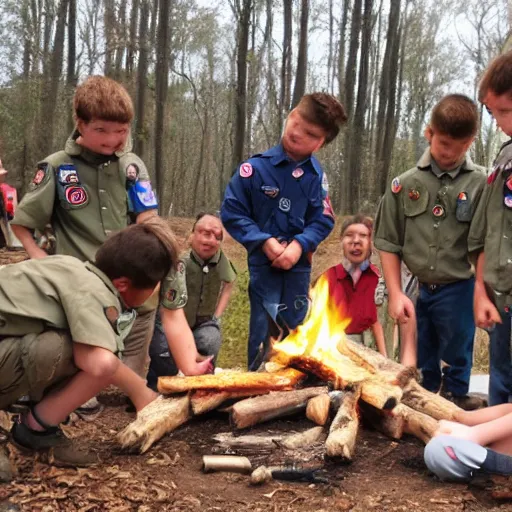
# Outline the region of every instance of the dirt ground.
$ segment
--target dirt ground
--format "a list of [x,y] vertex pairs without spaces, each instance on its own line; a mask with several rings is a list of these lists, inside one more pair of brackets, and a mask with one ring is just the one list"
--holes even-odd
[[[16,479],[10,484],[0,485],[0,512],[15,511],[140,511],[293,511],[425,511],[499,511],[512,510],[512,501],[497,500],[491,492],[511,490],[512,483],[506,479],[482,480],[471,486],[441,483],[429,474],[423,462],[423,444],[409,436],[396,443],[368,428],[361,428],[354,460],[350,466],[324,462],[321,445],[305,450],[285,451],[281,447],[270,453],[246,453],[255,468],[259,464],[320,466],[328,483],[319,484],[273,481],[261,487],[250,487],[248,476],[229,473],[202,473],[201,468],[202,455],[218,453],[212,435],[230,431],[227,415],[217,412],[198,418],[166,436],[144,455],[129,455],[118,452],[114,440],[115,435],[135,417],[125,411],[124,398],[116,392],[106,392],[99,397],[106,408],[96,420],[87,422],[77,418],[70,426],[64,427],[68,435],[98,454],[101,463],[88,469],[62,468],[48,465],[37,457],[23,454],[10,445],[6,446],[16,470]],[[254,427],[245,433],[271,435],[301,431],[313,425],[300,416]],[[319,248],[316,256],[314,273],[318,273],[339,261],[339,243],[335,235]],[[228,237],[224,249],[240,269],[245,265],[245,251]],[[173,220],[173,226],[180,241],[184,243],[190,231],[192,220]],[[25,259],[24,253],[0,251],[0,265]]]

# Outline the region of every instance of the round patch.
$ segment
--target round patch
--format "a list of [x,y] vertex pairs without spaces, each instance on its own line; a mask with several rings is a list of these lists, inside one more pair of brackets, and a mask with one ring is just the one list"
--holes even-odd
[[461,201],[465,201],[467,200],[467,196],[466,192],[460,192],[458,196],[458,200]]
[[279,202],[279,209],[284,212],[289,212],[291,207],[291,203],[290,199],[282,197]]
[[[297,168],[292,172],[292,176],[297,179],[303,176],[304,172],[301,168]],[[324,175],[325,177],[325,174]]]
[[41,169],[38,169],[32,181],[32,184],[37,185],[39,185],[43,180],[45,176],[45,171]]
[[177,266],[177,272],[182,273],[186,272],[185,271],[185,265],[183,261],[178,261]]
[[322,177],[322,181],[321,186],[322,184],[322,188],[326,194],[329,190],[329,185],[328,181],[327,176],[324,171]]
[[391,185],[391,189],[392,193],[396,194],[400,192],[402,188],[402,186],[398,177],[397,177],[393,179]]
[[507,208],[512,208],[512,195],[506,195],[504,198],[504,203]]
[[249,163],[242,163],[240,167],[239,173],[242,178],[247,178],[251,177],[253,173],[253,169],[251,164]]
[[432,214],[436,217],[440,217],[444,216],[444,208],[440,205],[435,205],[432,210]]
[[68,186],[65,191],[65,197],[67,202],[73,206],[77,206],[82,205],[86,203],[88,199],[85,189],[79,186]]
[[420,194],[418,190],[414,189],[411,189],[408,194],[410,199],[414,201],[416,201],[420,198]]
[[176,298],[177,294],[177,291],[174,289],[170,289],[165,293],[165,297],[167,301],[172,302],[174,302]]
[[506,187],[510,190],[512,191],[512,176],[511,176],[507,179],[506,183]]

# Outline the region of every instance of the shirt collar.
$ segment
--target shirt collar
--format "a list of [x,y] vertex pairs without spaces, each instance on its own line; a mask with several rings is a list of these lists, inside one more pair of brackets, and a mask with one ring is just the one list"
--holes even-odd
[[131,136],[128,137],[125,147],[121,150],[115,152],[114,155],[102,155],[94,152],[80,145],[76,141],[80,134],[76,128],[66,141],[65,148],[66,153],[71,156],[79,156],[85,161],[94,165],[105,163],[114,159],[116,160],[132,150]]
[[430,148],[427,148],[424,152],[420,158],[417,163],[417,168],[421,170],[430,170],[436,177],[440,178],[445,175],[449,176],[453,179],[457,177],[461,172],[466,171],[473,171],[477,169],[471,158],[467,153],[463,163],[458,167],[454,170],[447,172],[440,169],[435,161],[432,157],[430,152]]
[[221,254],[221,250],[220,249],[207,261],[202,260],[196,252],[192,249],[190,251],[191,259],[200,266],[203,267],[207,265],[210,266],[208,267],[217,265],[220,259]]
[[[281,143],[262,153],[262,156],[270,158],[271,164],[274,165],[278,165],[284,162],[296,164],[297,167],[311,160],[310,156],[299,162],[294,162],[286,153]],[[314,169],[318,172],[316,168]]]
[[[340,265],[336,265],[335,269],[336,275],[337,280],[341,280],[346,279],[349,275],[349,273],[342,264],[338,264]],[[374,274],[378,277],[380,277],[380,273],[378,269],[374,264],[370,263],[363,271],[363,273],[368,273],[370,272]]]
[[105,285],[120,301],[120,302],[124,304],[118,290],[117,289],[112,282],[105,273],[104,273],[90,261],[85,262],[85,267],[91,272],[100,278]]

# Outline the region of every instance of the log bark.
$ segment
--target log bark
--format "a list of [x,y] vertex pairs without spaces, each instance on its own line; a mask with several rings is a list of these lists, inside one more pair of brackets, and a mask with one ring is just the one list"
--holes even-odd
[[120,445],[122,449],[144,453],[158,440],[166,434],[174,430],[184,423],[191,417],[190,406],[190,399],[188,395],[178,398],[165,398],[160,396],[139,412],[136,419],[117,435],[117,441]]
[[287,449],[294,450],[308,447],[315,443],[319,441],[322,436],[323,432],[323,428],[321,426],[317,426],[302,432],[288,436],[278,443],[282,446]]
[[363,421],[379,432],[393,439],[398,440],[403,436],[405,420],[402,415],[397,415],[396,411],[401,407],[401,403],[395,408],[392,414],[387,414],[361,400],[359,403],[360,410],[362,415]]
[[232,399],[243,398],[259,395],[267,394],[269,390],[249,390],[235,391],[201,390],[194,391],[191,396],[191,407],[193,415],[199,415],[213,410],[217,408],[225,402]]
[[164,394],[169,394],[185,392],[192,390],[204,389],[228,391],[257,390],[274,391],[291,390],[296,386],[306,377],[304,373],[288,367],[287,369],[270,374],[265,373],[245,372],[225,372],[215,375],[206,375],[183,377],[160,377],[158,381],[158,390]]
[[273,419],[293,414],[305,410],[309,399],[320,394],[327,394],[327,387],[313,387],[299,390],[276,392],[261,396],[240,401],[233,405],[231,409],[230,421],[232,426],[237,429],[247,428],[253,425]]
[[330,405],[331,401],[330,397],[326,393],[312,398],[309,400],[306,409],[306,417],[318,425],[322,426],[326,424],[329,416]]
[[361,394],[361,386],[357,386],[351,391],[346,392],[342,402],[331,425],[328,437],[325,444],[325,451],[327,457],[341,460],[343,462],[351,462],[354,454],[356,441],[359,425],[359,421],[357,409],[357,404]]
[[279,435],[273,436],[248,435],[240,436],[235,436],[231,433],[220,433],[213,436],[214,441],[219,444],[216,446],[221,450],[232,450],[245,452],[246,451],[251,452],[272,451],[279,447],[281,442],[288,436]]
[[427,444],[433,436],[438,427],[438,421],[430,416],[417,411],[403,404],[401,404],[396,408],[399,409],[398,414],[404,418],[404,432],[413,435]]

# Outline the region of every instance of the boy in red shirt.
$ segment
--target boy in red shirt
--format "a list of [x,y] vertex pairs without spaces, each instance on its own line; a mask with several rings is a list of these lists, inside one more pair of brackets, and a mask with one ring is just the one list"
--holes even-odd
[[378,319],[375,301],[375,292],[380,275],[378,268],[370,262],[372,232],[373,224],[371,218],[358,214],[346,219],[342,224],[341,237],[343,255],[342,263],[332,267],[323,274],[329,282],[329,293],[331,298],[343,311],[344,316],[349,317],[351,321],[345,332],[350,338],[362,343],[364,330],[371,329],[376,341],[378,352],[387,357],[383,329]]

